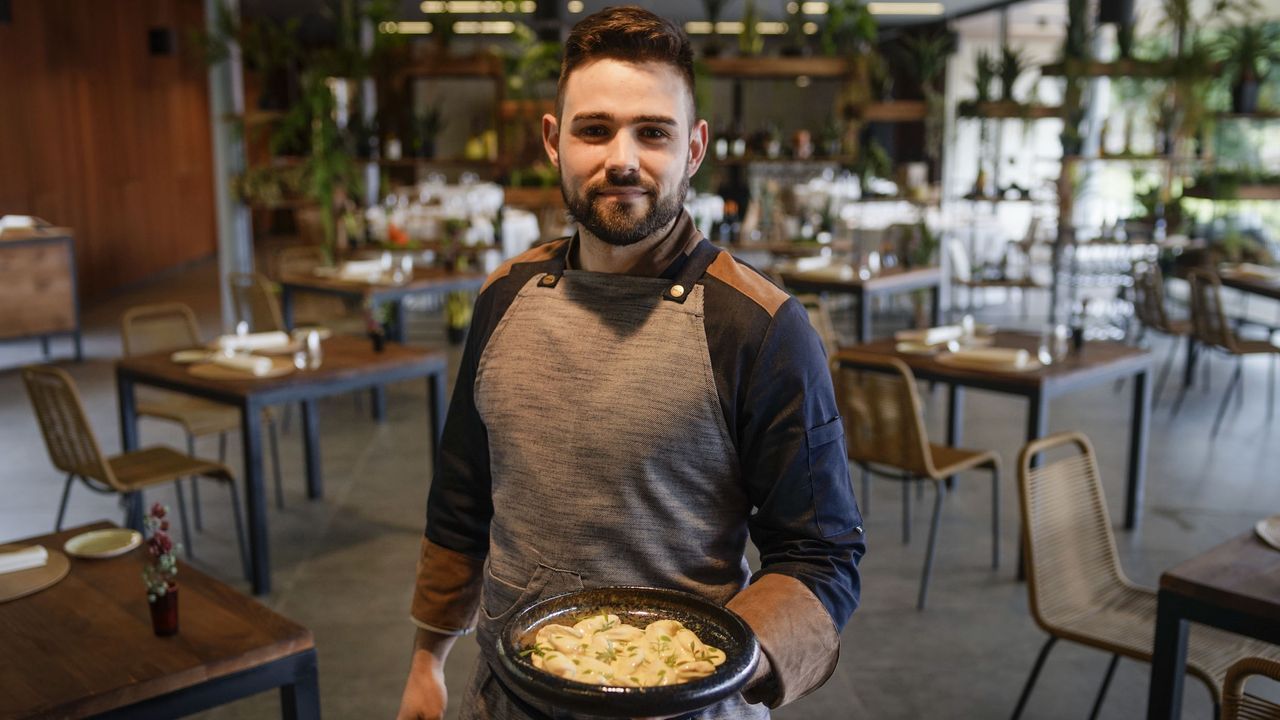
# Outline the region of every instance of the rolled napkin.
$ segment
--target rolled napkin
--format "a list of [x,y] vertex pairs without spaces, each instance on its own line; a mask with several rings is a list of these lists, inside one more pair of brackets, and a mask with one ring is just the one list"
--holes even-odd
[[244,335],[222,335],[217,340],[217,347],[222,350],[243,351],[248,351],[285,346],[290,343],[289,335],[281,331],[270,331],[272,332],[251,333]]
[[264,376],[271,372],[273,365],[271,358],[249,355],[236,355],[228,356],[216,353],[213,358],[213,363],[222,367],[236,370],[257,376]]
[[1019,368],[1026,366],[1031,360],[1031,356],[1029,352],[1023,349],[995,347],[989,348],[970,348],[960,350],[952,354],[952,358],[961,362],[997,366],[1011,366]]
[[797,258],[794,263],[794,267],[797,272],[812,272],[834,267],[830,257],[822,256],[815,256],[813,257],[807,257]]
[[340,278],[352,280],[375,281],[383,276],[385,269],[381,260],[364,260],[360,261],[348,261],[343,263],[338,274]]
[[898,342],[915,342],[926,345],[938,345],[963,338],[963,329],[957,325],[949,325],[919,330],[906,330],[896,332],[894,336]]
[[48,561],[48,551],[42,546],[37,545],[24,547],[16,550],[0,552],[0,574],[20,571],[45,566]]

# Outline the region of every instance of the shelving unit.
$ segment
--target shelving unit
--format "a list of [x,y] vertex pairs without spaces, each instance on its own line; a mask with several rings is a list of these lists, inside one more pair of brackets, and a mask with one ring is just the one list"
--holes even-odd
[[969,119],[1013,119],[1034,120],[1050,118],[1060,118],[1062,114],[1062,107],[1050,106],[1032,105],[1008,101],[965,101],[958,105],[957,113],[958,117]]

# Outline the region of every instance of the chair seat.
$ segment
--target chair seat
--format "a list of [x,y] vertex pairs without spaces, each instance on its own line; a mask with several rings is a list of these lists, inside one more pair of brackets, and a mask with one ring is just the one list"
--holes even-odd
[[966,287],[977,288],[1011,288],[1034,289],[1047,289],[1047,287],[1029,278],[1023,278],[1021,279],[1011,279],[963,280],[959,279],[955,280],[956,284]]
[[963,471],[999,462],[998,453],[991,451],[970,450],[939,445],[929,443],[930,450],[934,465],[938,473],[938,479],[956,474]]
[[[1157,593],[1146,588],[1128,586],[1117,589],[1108,600],[1093,600],[1079,607],[1040,607],[1047,631],[1055,635],[1109,652],[1116,653],[1146,662],[1151,662],[1157,606]],[[1218,703],[1226,673],[1232,664],[1245,657],[1262,657],[1280,660],[1280,648],[1212,628],[1192,623],[1190,627],[1187,651],[1187,669],[1207,684]]]
[[1236,346],[1237,354],[1253,354],[1280,353],[1280,346],[1277,346],[1266,340],[1250,340],[1236,339]]
[[[137,398],[136,407],[137,415],[167,420],[180,424],[191,436],[201,436],[236,430],[240,424],[240,410],[232,406],[193,396],[152,388],[137,388]],[[271,422],[273,418],[269,409],[264,409],[264,421]]]
[[220,463],[191,457],[167,447],[157,446],[110,457],[107,461],[119,482],[128,488],[137,489],[174,480],[181,477],[198,475],[230,481],[232,477],[229,469]]

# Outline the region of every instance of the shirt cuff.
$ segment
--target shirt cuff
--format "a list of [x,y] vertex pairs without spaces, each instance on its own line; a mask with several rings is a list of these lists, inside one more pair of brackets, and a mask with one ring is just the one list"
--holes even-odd
[[840,639],[834,624],[824,606],[803,583],[793,577],[777,573],[766,573],[732,599],[726,606],[743,618],[755,633],[771,667],[771,675],[747,690],[744,695],[748,702],[765,704],[771,708],[780,707],[800,698],[822,685],[833,672],[838,660]]
[[474,628],[480,602],[483,561],[433,543],[424,537],[422,542],[415,591],[411,608],[411,618],[418,627],[445,635],[460,635],[468,633]]

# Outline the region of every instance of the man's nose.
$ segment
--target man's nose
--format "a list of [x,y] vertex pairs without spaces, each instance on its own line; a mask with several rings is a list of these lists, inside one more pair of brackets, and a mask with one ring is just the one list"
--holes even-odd
[[612,174],[614,173],[626,175],[638,170],[638,148],[634,138],[628,132],[620,132],[615,134],[609,149],[606,170]]

